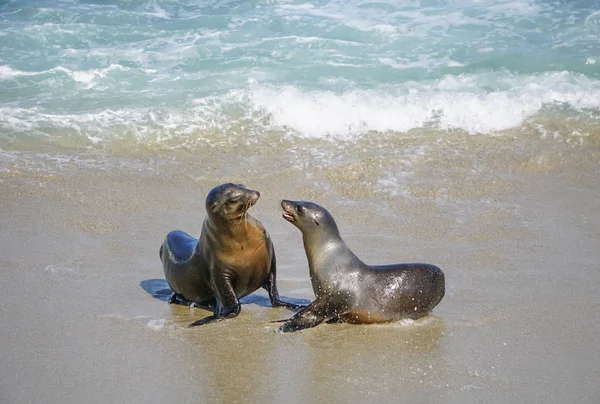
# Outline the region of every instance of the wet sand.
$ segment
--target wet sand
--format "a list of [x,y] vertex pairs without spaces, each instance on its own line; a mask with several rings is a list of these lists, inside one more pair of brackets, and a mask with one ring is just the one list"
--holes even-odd
[[[309,157],[295,154],[295,169],[281,170],[283,158],[274,149],[259,157],[242,154],[240,167],[227,167],[217,154],[212,165],[202,166],[193,156],[173,153],[156,160],[156,170],[137,169],[135,165],[111,168],[45,159],[39,166],[22,164],[0,171],[1,304],[0,403],[121,402],[283,403],[442,402],[451,403],[562,402],[595,403],[600,401],[600,208],[600,151],[597,143],[581,149],[549,142],[536,143],[527,154],[506,154],[507,140],[492,140],[484,147],[473,140],[451,147],[461,153],[456,159],[451,152],[408,162],[387,160],[384,164],[368,153],[315,167],[297,165]],[[280,217],[280,198],[315,200],[328,208],[336,218],[343,236],[359,257],[371,264],[422,261],[439,265],[446,272],[447,294],[431,316],[417,322],[382,325],[325,325],[292,334],[278,334],[272,321],[287,318],[294,313],[282,308],[271,308],[263,290],[246,299],[239,318],[188,330],[185,325],[208,314],[204,310],[168,305],[158,248],[166,232],[176,228],[198,235],[204,214],[204,196],[212,186],[233,179],[261,191],[262,198],[252,212],[269,230],[277,250],[279,292],[286,298],[313,299],[300,233]],[[381,192],[383,181],[372,173],[392,167],[397,180],[401,171],[411,174],[392,192]],[[149,164],[150,157],[140,155],[139,160]]]

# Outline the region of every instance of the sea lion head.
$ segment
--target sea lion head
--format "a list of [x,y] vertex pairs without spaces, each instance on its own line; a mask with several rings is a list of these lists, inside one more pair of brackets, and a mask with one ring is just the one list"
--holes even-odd
[[208,194],[206,200],[206,208],[207,212],[211,218],[218,218],[225,221],[240,219],[246,214],[247,210],[257,202],[260,196],[258,191],[248,189],[241,184],[226,183],[213,188]]
[[282,200],[281,205],[284,211],[282,217],[297,227],[304,234],[323,233],[327,233],[335,235],[340,235],[335,221],[329,212],[323,207],[315,203],[304,201],[298,201]]

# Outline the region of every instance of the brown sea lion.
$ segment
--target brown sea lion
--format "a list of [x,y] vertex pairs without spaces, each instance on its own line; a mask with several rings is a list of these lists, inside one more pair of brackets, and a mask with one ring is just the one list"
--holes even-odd
[[250,190],[239,184],[228,183],[212,188],[206,199],[206,214],[199,240],[180,230],[169,231],[159,251],[166,279],[174,292],[170,301],[209,307],[214,307],[214,314],[194,322],[190,327],[237,316],[241,308],[238,299],[251,293],[262,287],[267,290],[272,305],[298,308],[302,306],[280,300],[276,285],[276,261],[274,249],[271,239],[261,223],[246,211],[258,201],[260,195],[258,191]]
[[281,205],[284,211],[283,217],[294,225],[302,232],[304,245],[309,265],[310,275],[316,299],[309,305],[284,323],[279,329],[284,332],[290,332],[316,326],[324,321],[332,322],[341,321],[356,323],[381,323],[395,321],[402,319],[416,319],[424,316],[442,300],[445,292],[445,278],[441,269],[434,265],[421,263],[409,263],[380,266],[371,266],[364,263],[352,252],[341,237],[337,226],[332,216],[325,208],[311,202],[283,200]]

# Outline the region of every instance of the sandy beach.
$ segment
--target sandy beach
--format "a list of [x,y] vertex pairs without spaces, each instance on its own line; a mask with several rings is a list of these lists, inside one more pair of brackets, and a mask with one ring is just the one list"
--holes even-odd
[[[310,154],[296,153],[293,166],[282,164],[289,156],[266,143],[258,146],[261,156],[237,148],[241,160],[233,164],[224,157],[233,150],[217,149],[202,155],[172,151],[157,157],[142,152],[119,167],[118,154],[90,154],[85,163],[65,153],[16,153],[0,174],[2,297],[0,401],[5,403],[62,402],[125,402],[282,403],[434,402],[456,403],[555,402],[596,403],[600,398],[600,320],[600,247],[600,174],[598,141],[591,137],[583,147],[532,137],[527,148],[537,153],[507,153],[511,138],[485,140],[485,146],[475,138],[455,136],[446,148],[442,145],[404,167],[412,176],[389,193],[370,191],[374,172],[399,164],[365,152],[359,165],[326,163],[298,167],[300,161],[311,162]],[[417,261],[436,263],[446,272],[447,292],[441,304],[424,320],[383,325],[322,325],[306,331],[281,335],[272,321],[287,318],[294,312],[270,306],[264,290],[245,298],[241,314],[234,319],[191,329],[185,327],[208,312],[165,303],[168,293],[157,251],[166,232],[176,228],[198,235],[204,215],[204,196],[215,185],[232,179],[261,191],[262,197],[251,211],[269,230],[277,252],[279,292],[286,298],[313,299],[300,233],[280,217],[280,198],[315,200],[331,210],[346,241],[365,262],[376,264]],[[457,146],[463,157],[448,165]],[[340,154],[353,154],[350,145]],[[325,143],[309,145],[313,151]]]

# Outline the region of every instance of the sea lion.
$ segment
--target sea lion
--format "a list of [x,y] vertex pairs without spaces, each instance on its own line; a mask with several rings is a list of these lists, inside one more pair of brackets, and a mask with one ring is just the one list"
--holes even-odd
[[341,237],[332,215],[324,208],[312,202],[283,200],[281,204],[283,209],[283,217],[294,225],[302,232],[304,245],[309,265],[310,276],[316,299],[309,305],[288,320],[280,327],[280,331],[289,332],[316,326],[322,322],[381,323],[395,321],[402,319],[416,319],[425,315],[441,301],[445,292],[445,278],[441,269],[434,265],[422,263],[409,263],[380,266],[371,266],[364,263],[352,252]]
[[276,285],[276,261],[274,249],[271,239],[262,224],[246,211],[259,200],[260,192],[245,188],[242,184],[227,183],[214,188],[207,194],[206,205],[207,216],[204,220],[199,240],[180,230],[175,230],[168,233],[159,251],[166,280],[175,293],[171,296],[170,303],[178,302],[214,308],[214,314],[194,322],[189,326],[196,326],[237,316],[241,308],[238,299],[251,293],[262,287],[267,289],[272,306],[282,306],[290,308],[298,308],[302,306],[280,300]]

